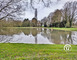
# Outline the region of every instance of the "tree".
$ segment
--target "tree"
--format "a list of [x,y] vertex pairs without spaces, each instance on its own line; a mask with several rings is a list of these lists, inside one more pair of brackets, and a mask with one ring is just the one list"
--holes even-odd
[[[75,19],[76,21],[77,13],[77,1],[73,1],[75,2],[67,2],[64,6],[63,12],[62,13],[64,20],[67,20],[65,21],[69,22],[69,26],[72,27],[72,23]],[[68,25],[68,24],[67,23],[67,25]]]
[[61,10],[59,10],[57,9],[54,13],[53,11],[53,15],[49,17],[51,17],[51,22],[53,26],[51,27],[60,27],[61,17],[62,19],[62,14]]
[[0,20],[4,19],[5,18],[11,18],[9,17],[14,18],[20,18],[16,16],[20,16],[22,13],[20,12],[23,12],[24,8],[22,8],[22,6],[21,1],[23,0],[0,0]]
[[47,27],[46,21],[44,24],[44,27]]
[[35,18],[33,18],[31,22],[32,27],[37,27],[37,19]]
[[59,10],[57,9],[53,14],[52,18],[51,16],[52,23],[59,22],[61,22],[61,18],[62,16],[61,10]]
[[30,27],[30,23],[29,19],[24,19],[23,23],[22,24],[23,27]]
[[21,27],[22,23],[22,22],[18,20],[18,21],[11,19],[7,20],[0,20],[0,27]]

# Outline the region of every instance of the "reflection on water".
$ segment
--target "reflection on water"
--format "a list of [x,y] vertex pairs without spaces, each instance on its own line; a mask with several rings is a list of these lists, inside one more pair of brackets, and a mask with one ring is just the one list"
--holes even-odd
[[6,29],[0,29],[0,43],[24,43],[37,44],[72,44],[77,45],[77,31],[71,31],[73,32],[69,31],[56,31],[55,29],[55,31],[51,29],[37,28],[30,28],[16,29],[18,28],[14,29],[8,29],[10,28]]

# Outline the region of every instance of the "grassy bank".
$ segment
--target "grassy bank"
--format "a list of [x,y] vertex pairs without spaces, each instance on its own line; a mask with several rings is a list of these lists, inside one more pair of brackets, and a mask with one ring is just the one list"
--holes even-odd
[[77,60],[77,45],[72,45],[72,50],[68,52],[64,51],[63,49],[64,45],[45,45],[39,44],[41,45],[37,44],[16,44],[4,43],[2,44],[1,42],[0,47],[0,60]]
[[62,28],[50,27],[0,27],[0,29],[4,29],[2,28],[7,29],[21,29],[32,28],[47,28],[56,30],[60,30],[71,31],[77,31],[77,28]]
[[[71,31],[77,31],[77,28],[51,28],[55,30],[60,30]],[[50,27],[49,29],[51,29]]]

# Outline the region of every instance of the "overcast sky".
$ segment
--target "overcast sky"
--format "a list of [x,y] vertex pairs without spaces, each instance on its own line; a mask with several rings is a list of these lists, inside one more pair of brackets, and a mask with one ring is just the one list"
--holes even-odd
[[[35,6],[38,10],[38,20],[44,19],[43,18],[48,16],[51,12],[53,12],[57,9],[62,9],[64,5],[67,1],[77,1],[77,0],[62,0],[58,2],[56,0],[52,0],[53,3],[52,4],[50,8],[42,7],[42,6],[41,2],[39,6],[37,3]],[[25,15],[23,17],[25,18],[29,18],[31,20],[34,16],[34,11],[28,10],[29,11],[25,11]]]

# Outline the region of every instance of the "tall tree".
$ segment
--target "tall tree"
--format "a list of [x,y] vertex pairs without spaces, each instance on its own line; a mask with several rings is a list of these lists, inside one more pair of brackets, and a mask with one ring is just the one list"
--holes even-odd
[[29,19],[24,19],[22,26],[25,27],[30,27],[30,23]]
[[64,6],[63,13],[64,21],[65,19],[68,23],[69,21],[69,27],[73,26],[72,25],[72,23],[77,17],[77,1],[73,1],[75,2],[67,2]]
[[62,15],[61,10],[59,10],[57,9],[53,14],[53,16],[51,16],[52,23],[59,22],[61,22],[61,19]]
[[33,27],[37,27],[37,19],[35,18],[33,18],[31,22],[31,24]]

